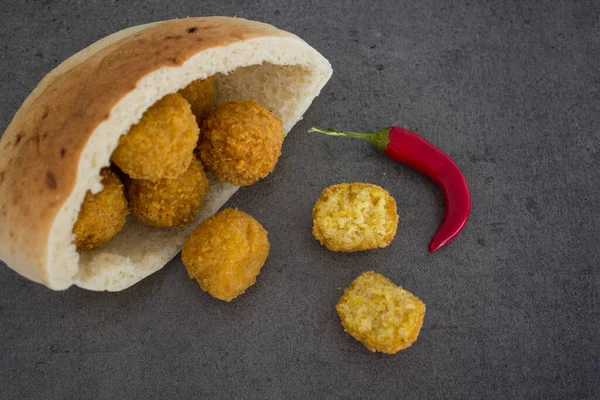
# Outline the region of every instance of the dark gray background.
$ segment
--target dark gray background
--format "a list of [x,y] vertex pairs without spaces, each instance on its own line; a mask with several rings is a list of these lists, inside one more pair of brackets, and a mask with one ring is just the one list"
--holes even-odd
[[[251,213],[269,230],[272,252],[255,286],[231,304],[212,299],[188,278],[179,256],[162,270],[122,293],[95,293],[73,288],[57,294],[22,278],[4,266],[0,268],[0,398],[299,398],[594,398],[600,389],[599,216],[600,148],[600,1],[387,1],[357,2],[213,1],[2,1],[0,8],[0,94],[0,132],[38,81],[62,60],[105,35],[129,26],[161,19],[200,15],[232,15],[265,21],[300,35],[332,61],[334,76],[286,141],[276,173],[254,186],[240,190],[228,204]],[[473,210],[467,227],[453,243],[435,254],[427,254],[427,245],[443,215],[443,197],[429,179],[382,156],[365,143],[305,133],[313,125],[372,131],[394,123],[412,128],[449,153],[461,166],[472,188]],[[423,299],[428,307],[420,338],[413,347],[394,356],[372,354],[343,332],[334,308],[343,288],[364,270],[378,270]],[[311,235],[311,209],[323,187],[344,181],[372,182],[388,189],[398,201],[399,231],[391,247],[352,255],[325,251]]]

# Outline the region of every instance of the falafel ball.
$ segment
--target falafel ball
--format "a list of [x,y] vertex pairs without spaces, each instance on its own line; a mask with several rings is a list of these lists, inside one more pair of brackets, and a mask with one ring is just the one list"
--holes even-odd
[[245,101],[231,101],[218,105],[207,119],[202,124],[199,152],[203,164],[220,180],[225,180],[235,185],[242,186],[250,185],[272,172],[281,153],[281,149],[284,137],[283,122],[263,106],[254,100]]
[[397,229],[398,217],[395,200],[386,190],[376,185],[361,183],[343,183],[325,188],[313,209],[313,235],[323,245],[332,251],[349,252],[387,247],[394,238]]
[[141,221],[151,226],[165,228],[163,227],[181,226],[193,220],[197,215],[209,189],[209,182],[199,161],[194,158],[185,172],[175,179],[161,179],[157,181],[131,179],[127,187],[127,194],[133,214]]
[[252,217],[246,213],[235,209],[225,209],[202,222],[185,242],[182,251],[182,260],[187,269],[190,278],[196,279],[201,288],[215,298],[229,302],[241,294],[254,283],[266,260],[270,249],[267,231]]
[[336,310],[340,318],[345,331],[362,343],[370,350],[393,354],[412,345],[417,339],[422,326],[426,307],[424,303],[411,293],[396,285],[383,275],[372,271],[364,273],[354,280],[344,293],[336,306]]
[[108,168],[103,168],[100,172],[102,179],[103,190],[93,195],[90,191],[87,192],[83,202],[76,222],[73,228],[73,232],[75,236],[75,243],[78,249],[82,251],[88,251],[98,247],[110,241],[123,227],[129,212],[127,200],[124,193],[124,187],[117,175]]
[[132,178],[156,181],[163,178],[172,179],[177,177],[187,170],[193,157],[193,151],[197,143],[199,132],[198,126],[189,104],[181,95],[176,93],[167,95],[150,107],[144,114],[140,122],[130,128],[128,133],[120,138],[118,146],[112,154],[112,159],[119,168]]
[[203,80],[199,79],[192,82],[178,92],[182,96],[190,103],[192,112],[195,116],[198,123],[208,116],[214,104],[214,93],[215,89],[213,76]]

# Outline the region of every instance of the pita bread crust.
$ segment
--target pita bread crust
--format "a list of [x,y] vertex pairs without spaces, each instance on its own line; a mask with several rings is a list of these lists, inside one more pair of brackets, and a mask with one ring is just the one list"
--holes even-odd
[[0,141],[0,258],[21,275],[58,290],[69,286],[53,284],[49,272],[49,240],[55,219],[76,184],[78,167],[82,153],[99,124],[110,118],[113,107],[125,96],[134,90],[141,79],[151,73],[165,67],[178,67],[193,56],[205,50],[262,37],[296,37],[267,24],[235,18],[208,17],[174,20],[130,28],[107,37],[69,58],[44,78],[18,111]]

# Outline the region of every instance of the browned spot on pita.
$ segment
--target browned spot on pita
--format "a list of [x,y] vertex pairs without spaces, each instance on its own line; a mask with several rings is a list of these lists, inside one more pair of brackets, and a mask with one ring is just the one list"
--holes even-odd
[[51,171],[47,171],[45,180],[46,184],[49,189],[54,190],[57,188],[57,183],[56,179],[54,175]]

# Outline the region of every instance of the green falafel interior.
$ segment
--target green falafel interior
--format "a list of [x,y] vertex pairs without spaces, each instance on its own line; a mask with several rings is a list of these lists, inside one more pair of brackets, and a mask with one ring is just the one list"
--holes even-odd
[[200,222],[216,212],[237,190],[236,186],[208,175],[210,189],[195,220],[183,226],[163,229],[149,226],[129,215],[123,229],[109,242],[90,251],[76,251],[73,229],[86,193],[96,194],[102,190],[100,170],[108,166],[121,137],[140,121],[146,110],[165,96],[179,91],[192,82],[213,77],[216,104],[231,100],[256,100],[281,119],[286,135],[302,116],[331,76],[331,66],[323,56],[297,36],[263,23],[236,18],[206,17],[166,21],[128,28],[100,40],[66,60],[46,76],[24,102],[2,137],[0,144],[0,258],[11,268],[25,277],[55,290],[63,290],[74,284],[86,289],[116,291],[125,289],[161,268],[179,252],[185,239]]

